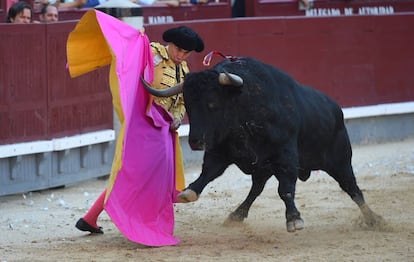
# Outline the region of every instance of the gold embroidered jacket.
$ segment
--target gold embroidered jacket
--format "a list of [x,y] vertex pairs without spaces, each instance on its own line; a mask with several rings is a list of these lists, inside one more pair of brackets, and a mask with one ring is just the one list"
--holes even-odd
[[[159,89],[164,89],[175,85],[180,82],[184,81],[184,77],[189,71],[187,64],[184,60],[180,65],[176,66],[174,62],[170,59],[168,55],[167,48],[159,43],[152,42],[151,46],[154,58],[154,80],[152,84],[153,87]],[[184,118],[185,111],[183,95],[179,94],[171,97],[164,98],[154,97],[154,101],[158,104],[162,106],[174,116],[174,118],[181,120]]]

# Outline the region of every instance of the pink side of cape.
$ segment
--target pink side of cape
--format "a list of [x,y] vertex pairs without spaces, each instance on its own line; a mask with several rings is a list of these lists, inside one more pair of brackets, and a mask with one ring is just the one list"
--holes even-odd
[[133,28],[103,13],[96,11],[97,20],[104,36],[116,58],[116,74],[118,79],[121,102],[125,118],[125,133],[122,154],[122,166],[118,173],[111,192],[105,204],[105,209],[118,228],[129,240],[150,246],[176,245],[180,240],[173,236],[174,226],[174,210],[173,203],[176,193],[175,187],[174,144],[175,134],[169,131],[169,127],[172,120],[170,115],[162,108],[153,103],[147,108],[149,97],[138,78],[145,73],[147,80],[151,82],[153,77],[153,66],[152,55],[147,36],[141,34]]

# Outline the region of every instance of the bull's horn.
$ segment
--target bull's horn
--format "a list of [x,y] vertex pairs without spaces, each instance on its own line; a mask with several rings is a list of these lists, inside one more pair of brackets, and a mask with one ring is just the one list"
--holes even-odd
[[157,89],[153,88],[142,76],[140,78],[142,83],[143,83],[146,90],[151,94],[157,97],[169,97],[183,92],[183,82],[169,88],[165,89]]
[[243,85],[243,79],[239,76],[235,74],[229,73],[225,70],[224,71],[223,69],[224,73],[220,73],[219,78],[219,83],[223,85],[231,85],[237,87],[239,87]]

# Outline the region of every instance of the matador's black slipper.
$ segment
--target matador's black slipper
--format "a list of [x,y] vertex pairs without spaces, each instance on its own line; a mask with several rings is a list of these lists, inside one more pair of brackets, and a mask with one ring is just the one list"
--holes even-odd
[[75,226],[76,226],[76,228],[82,231],[89,231],[91,233],[102,234],[104,233],[101,227],[96,228],[92,226],[88,223],[82,218],[80,218],[77,222]]

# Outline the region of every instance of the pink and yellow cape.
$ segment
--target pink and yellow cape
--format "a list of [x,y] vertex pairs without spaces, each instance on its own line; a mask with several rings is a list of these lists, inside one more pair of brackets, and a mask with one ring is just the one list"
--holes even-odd
[[72,78],[110,64],[110,88],[113,98],[113,105],[121,125],[107,191],[104,208],[120,231],[131,241],[150,246],[176,245],[180,240],[173,236],[174,224],[174,203],[178,192],[184,188],[184,182],[182,156],[177,133],[169,130],[172,116],[161,107],[154,104],[139,80],[141,75],[150,83],[153,79],[153,60],[148,37],[130,26],[106,14],[96,10],[88,10],[69,35],[67,43],[67,54],[69,71]]

